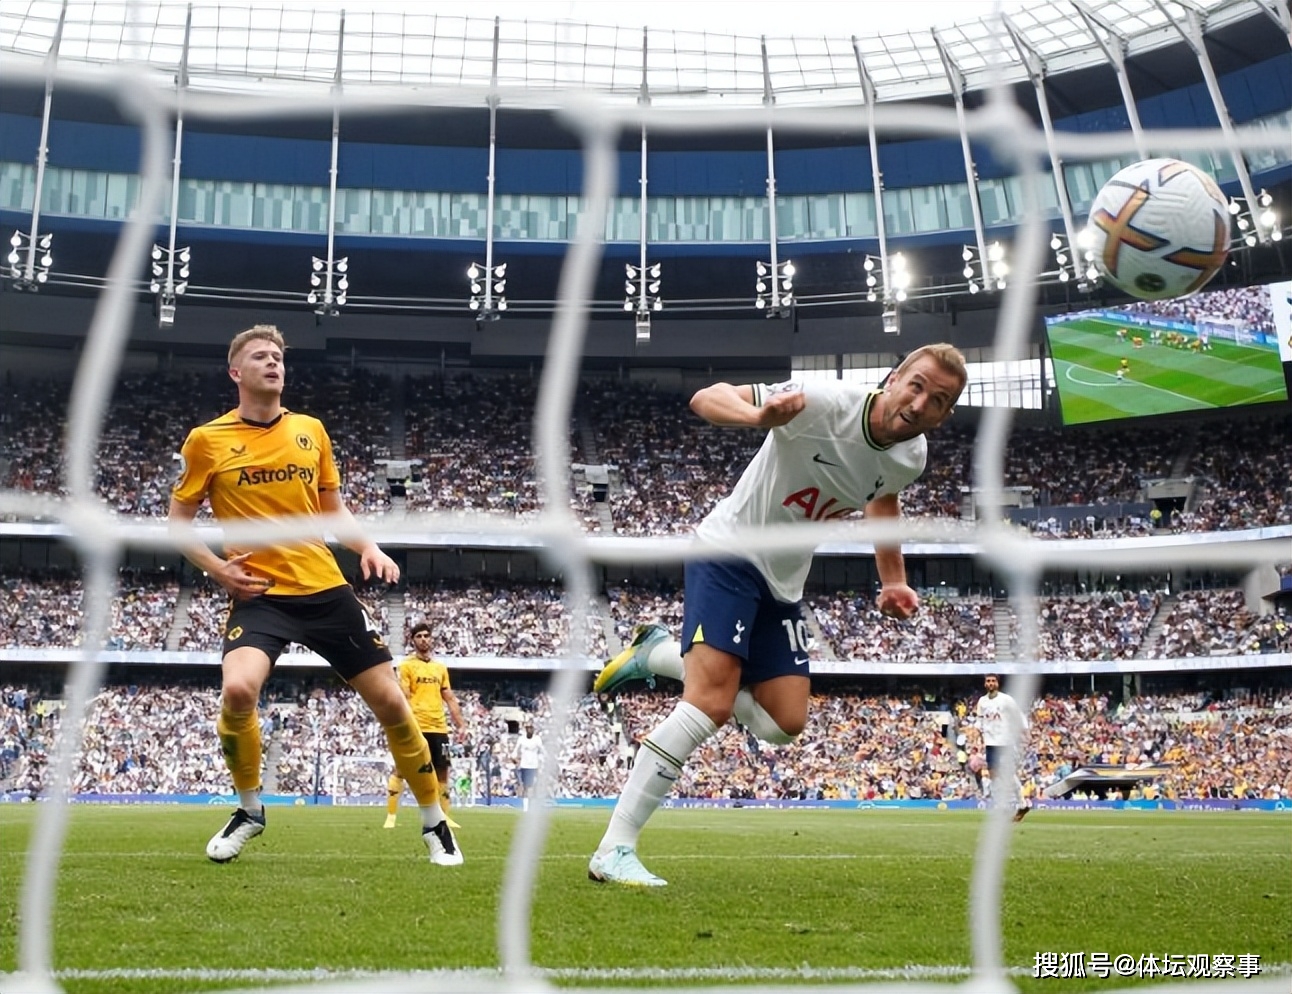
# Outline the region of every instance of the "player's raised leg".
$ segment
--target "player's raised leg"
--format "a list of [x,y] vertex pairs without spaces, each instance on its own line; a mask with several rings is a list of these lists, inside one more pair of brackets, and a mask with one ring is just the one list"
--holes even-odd
[[684,671],[680,644],[671,638],[666,627],[656,621],[638,626],[630,643],[604,666],[594,682],[593,690],[596,694],[613,692],[628,682],[642,680],[653,689],[657,675],[682,681]]

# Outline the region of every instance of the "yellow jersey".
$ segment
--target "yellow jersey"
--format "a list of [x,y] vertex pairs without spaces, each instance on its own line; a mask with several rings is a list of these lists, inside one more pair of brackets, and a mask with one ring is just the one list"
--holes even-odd
[[[180,476],[172,491],[174,498],[183,504],[199,504],[206,497],[217,520],[260,520],[321,513],[320,491],[340,489],[340,478],[326,431],[318,419],[284,410],[278,418],[267,424],[242,420],[236,409],[192,430],[182,446]],[[253,549],[225,548],[229,556],[252,552],[244,568],[271,581],[272,595],[301,596],[328,590],[347,584],[335,558],[321,535],[292,544]]]
[[420,729],[424,733],[448,733],[443,692],[451,689],[448,668],[436,660],[423,660],[411,654],[398,664],[398,676],[401,687],[409,700]]

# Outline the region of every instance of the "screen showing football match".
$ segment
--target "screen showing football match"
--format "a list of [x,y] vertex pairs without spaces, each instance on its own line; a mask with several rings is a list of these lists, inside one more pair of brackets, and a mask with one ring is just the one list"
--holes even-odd
[[1045,318],[1063,425],[1067,425],[1289,400],[1280,351],[1282,340],[1292,334],[1288,327],[1286,299],[1292,292],[1292,283],[1212,290],[1184,298],[1136,302],[1115,307],[1094,309]]

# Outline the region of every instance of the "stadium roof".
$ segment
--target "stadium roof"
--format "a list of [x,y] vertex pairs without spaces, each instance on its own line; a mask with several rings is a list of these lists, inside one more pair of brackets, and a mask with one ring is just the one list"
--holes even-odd
[[[952,91],[944,55],[971,91],[988,86],[995,66],[1009,84],[1029,78],[1019,47],[994,19],[978,17],[926,32],[864,33],[864,22],[850,35],[843,20],[837,37],[754,36],[421,13],[372,11],[343,13],[342,4],[320,3],[317,10],[193,3],[187,77],[192,88],[241,90],[282,83],[332,86],[339,72],[343,86],[489,87],[495,76],[498,87],[538,93],[578,88],[625,100],[685,103],[712,98],[739,105],[762,102],[770,91],[777,101],[810,104],[853,104],[864,100],[863,72],[872,81],[878,101],[948,96]],[[1210,34],[1263,12],[1277,22],[1276,0],[1085,0],[1081,4],[1038,0],[1007,15],[1016,37],[1041,61],[1047,76],[1108,64],[1094,31],[1132,58],[1180,43],[1179,25],[1192,15]],[[121,0],[67,0],[59,60],[105,65],[135,62],[173,77],[182,65],[188,7]],[[63,0],[9,0],[0,9],[0,51],[42,61],[51,50],[64,6]]]

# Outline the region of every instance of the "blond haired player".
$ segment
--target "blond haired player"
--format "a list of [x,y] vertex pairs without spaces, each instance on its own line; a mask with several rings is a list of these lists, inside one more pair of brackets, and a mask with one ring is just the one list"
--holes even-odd
[[[361,695],[383,728],[397,768],[404,774],[418,800],[431,863],[456,866],[463,860],[438,801],[439,788],[427,745],[390,666],[391,653],[344,578],[321,535],[260,547],[227,547],[223,558],[199,541],[182,547],[183,555],[231,594],[223,641],[221,708],[216,727],[240,805],[207,845],[206,855],[219,864],[236,858],[249,840],[265,831],[266,817],[260,796],[262,748],[257,702],[277,658],[291,641],[315,650]],[[319,419],[289,411],[280,403],[285,380],[284,341],[276,326],[258,325],[234,336],[228,351],[228,371],[238,390],[238,407],[190,432],[182,447],[180,476],[172,491],[169,519],[178,525],[192,522],[205,499],[219,521],[264,520],[331,514],[353,528],[353,520],[341,499],[339,474],[328,435]],[[344,544],[359,555],[362,574],[392,583],[399,579],[399,567],[373,541],[353,538]]]
[[[400,687],[410,702],[419,727],[427,743],[440,788],[439,802],[451,829],[460,827],[449,817],[450,801],[450,761],[448,752],[449,732],[445,714],[446,705],[456,730],[462,731],[465,727],[458,701],[450,685],[448,667],[433,658],[431,653],[432,631],[429,622],[421,621],[410,630],[414,652],[397,664],[396,670]],[[404,779],[397,769],[388,780],[387,815],[384,828],[395,828],[398,807],[404,784]]]

